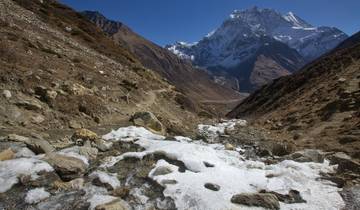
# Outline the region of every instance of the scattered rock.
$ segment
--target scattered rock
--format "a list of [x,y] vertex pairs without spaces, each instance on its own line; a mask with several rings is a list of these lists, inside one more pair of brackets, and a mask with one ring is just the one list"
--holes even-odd
[[87,159],[94,160],[96,159],[98,153],[98,149],[96,148],[85,146],[83,146],[79,148],[79,154],[85,156]]
[[35,88],[35,94],[39,96],[41,101],[48,103],[50,105],[52,105],[57,96],[57,92],[53,90],[51,90],[43,86],[38,86],[36,87]]
[[215,165],[211,163],[205,161],[203,162],[205,166],[206,167],[215,167]]
[[84,141],[90,140],[88,141],[94,141],[99,138],[98,137],[96,133],[87,129],[83,129],[85,128],[76,130],[72,137],[73,141],[74,140],[80,139]]
[[84,179],[82,178],[79,178],[72,180],[68,182],[64,182],[60,180],[56,180],[52,185],[53,188],[57,190],[79,190],[83,188],[84,184]]
[[340,78],[337,80],[341,83],[346,82],[346,78]]
[[110,150],[113,144],[112,142],[103,140],[104,139],[96,139],[93,143],[92,141],[93,146],[94,146],[100,150],[102,152],[104,152]]
[[225,149],[228,150],[235,150],[235,148],[232,144],[228,143],[225,144]]
[[290,190],[288,194],[286,195],[281,194],[276,192],[263,190],[264,191],[260,191],[260,193],[269,193],[275,195],[278,199],[280,201],[284,203],[290,204],[295,203],[306,203],[306,202],[301,196],[299,191],[295,190]]
[[291,159],[298,162],[311,162],[322,163],[324,162],[325,154],[319,150],[309,149],[304,149],[306,150],[296,152],[290,155],[289,154],[289,159]]
[[3,90],[2,95],[6,98],[8,99],[12,97],[12,95],[10,91],[8,90]]
[[282,156],[290,154],[293,150],[293,148],[290,144],[286,143],[274,143],[272,146],[272,154],[276,156]]
[[74,120],[70,120],[69,123],[69,127],[75,129],[81,129],[82,127],[81,123]]
[[244,193],[235,195],[231,198],[231,202],[234,203],[249,206],[263,207],[269,209],[277,210],[281,208],[280,207],[279,201],[275,195],[268,193]]
[[131,190],[127,187],[119,187],[115,188],[112,192],[112,195],[118,197],[123,198],[123,199],[127,197],[129,195],[130,191]]
[[360,141],[360,136],[352,135],[347,135],[345,136],[340,136],[338,139],[339,143],[342,144],[347,144],[352,143],[358,141]]
[[165,129],[161,122],[159,121],[153,113],[149,112],[137,112],[132,116],[131,121],[137,126],[141,126],[146,128],[156,133],[160,134],[164,134]]
[[24,107],[25,109],[37,111],[42,109],[42,107],[40,103],[33,99],[30,99],[26,100],[21,100],[15,103],[16,105],[20,107]]
[[37,154],[48,153],[55,151],[55,149],[50,143],[43,139],[35,139],[17,135],[15,134],[9,134],[6,139],[9,141],[21,142],[26,144],[28,148]]
[[65,85],[64,87],[65,91],[69,92],[70,93],[73,95],[82,96],[82,95],[91,94],[93,93],[92,90],[85,87],[79,84],[75,83],[76,84],[69,85]]
[[219,191],[220,190],[220,186],[216,184],[211,183],[207,183],[203,186],[206,188],[213,191]]
[[45,118],[41,115],[38,115],[34,116],[31,118],[33,123],[39,124],[45,121]]
[[[62,192],[50,197],[44,201],[36,205],[36,209],[41,210],[50,210],[48,209],[55,210],[62,210],[66,209],[70,210],[85,210],[89,209],[90,203],[88,202],[84,199],[82,199],[84,194],[83,191],[73,191],[71,192]],[[32,209],[34,208],[29,208]]]
[[173,172],[172,169],[166,166],[160,166],[158,167],[153,171],[152,176],[154,176],[165,175]]
[[22,142],[25,143],[31,140],[27,137],[22,136],[15,134],[9,134],[5,139],[8,141]]
[[354,185],[356,186],[347,187],[343,189],[340,193],[342,197],[345,202],[346,206],[345,205],[344,209],[352,210],[356,210],[360,209],[360,185]]
[[121,199],[116,199],[108,203],[96,206],[95,209],[96,210],[127,210],[131,209],[127,203]]
[[4,150],[1,152],[0,153],[0,161],[3,161],[13,159],[15,157],[15,153],[11,150],[13,149],[7,148],[9,149]]
[[358,173],[360,173],[360,163],[356,162],[356,161],[351,159],[351,157],[350,157],[344,153],[340,152],[338,152],[328,157],[329,161],[330,159],[330,164],[338,164],[338,166],[337,171],[340,173],[346,172],[348,171]]
[[83,161],[77,158],[73,157],[69,157],[67,156],[54,153],[51,153],[46,155],[44,159],[52,166],[62,179],[66,181],[81,177],[86,171],[87,167]]

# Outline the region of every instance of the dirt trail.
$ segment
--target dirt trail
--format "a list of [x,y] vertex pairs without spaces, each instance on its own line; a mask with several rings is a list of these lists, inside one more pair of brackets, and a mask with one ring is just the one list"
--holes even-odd
[[157,96],[158,94],[169,91],[171,90],[168,88],[162,88],[164,89],[151,90],[145,93],[146,96],[145,97],[142,101],[136,104],[136,107],[143,108],[147,108],[154,104],[156,102]]

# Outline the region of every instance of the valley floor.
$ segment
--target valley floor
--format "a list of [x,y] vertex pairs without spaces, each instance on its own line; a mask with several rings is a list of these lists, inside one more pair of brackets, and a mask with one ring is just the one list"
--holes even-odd
[[[0,142],[0,190],[0,209],[201,209],[327,209],[358,209],[359,201],[355,199],[359,194],[359,187],[338,182],[340,170],[348,170],[347,166],[353,162],[345,155],[340,153],[330,154],[315,150],[305,150],[292,153],[285,146],[269,144],[264,133],[250,126],[243,120],[230,120],[211,125],[198,125],[198,138],[192,138],[177,136],[167,137],[153,133],[142,127],[122,127],[99,137],[89,130],[83,129],[77,131],[73,136],[72,141],[56,145],[57,150],[47,151],[47,144],[41,141],[34,145],[29,138],[11,134],[3,138]],[[102,128],[99,133],[104,133],[109,128]]]

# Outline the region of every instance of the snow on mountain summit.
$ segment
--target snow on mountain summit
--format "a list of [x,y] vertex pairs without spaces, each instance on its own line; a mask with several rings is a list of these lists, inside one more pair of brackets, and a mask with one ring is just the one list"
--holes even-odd
[[[216,51],[223,48],[227,48],[235,42],[241,41],[247,43],[248,38],[254,38],[264,36],[268,36],[286,44],[290,47],[295,49],[304,57],[309,61],[314,59],[329,51],[335,47],[341,42],[348,37],[345,33],[334,27],[316,27],[307,22],[292,12],[289,12],[284,15],[272,9],[261,9],[257,7],[244,10],[235,10],[230,14],[230,18],[226,20],[219,28],[211,32],[196,44],[190,46],[178,44],[170,50],[174,52],[178,51],[189,56],[184,57],[195,57],[195,62],[198,51],[204,51],[198,48],[204,48],[213,52],[211,54],[219,55],[223,53]],[[239,45],[237,49],[247,47],[244,45]],[[256,41],[253,41],[254,45],[256,45]],[[210,65],[204,64],[205,67]]]

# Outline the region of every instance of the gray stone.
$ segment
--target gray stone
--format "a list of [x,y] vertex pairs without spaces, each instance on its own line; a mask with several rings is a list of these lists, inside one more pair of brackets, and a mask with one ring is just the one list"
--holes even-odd
[[342,197],[345,202],[346,207],[345,205],[344,209],[351,210],[356,210],[360,209],[360,185],[354,185],[356,186],[347,187],[343,189],[340,193]]
[[290,204],[295,203],[306,203],[306,202],[301,196],[299,191],[295,190],[290,190],[288,194],[284,195],[273,191],[266,191],[264,190],[259,193],[269,193],[275,195],[278,199],[280,201],[284,203]]
[[81,177],[86,171],[87,167],[85,163],[81,160],[77,158],[58,154],[54,153],[50,153],[45,156],[44,160],[48,162],[55,170],[62,179],[62,180],[66,181]]
[[330,159],[330,164],[338,164],[338,166],[337,171],[340,173],[346,172],[348,171],[358,173],[360,173],[360,163],[356,161],[351,159],[351,157],[350,157],[344,153],[340,152],[338,152],[328,157],[329,161]]
[[74,120],[70,120],[69,123],[69,127],[74,129],[78,129],[82,128],[82,127],[81,123],[78,122]]
[[92,141],[93,146],[97,148],[102,152],[104,152],[110,150],[112,148],[113,144],[112,142],[103,140],[104,139],[96,139],[93,143]]
[[235,195],[231,198],[231,202],[234,203],[249,206],[263,207],[269,209],[276,210],[280,209],[280,206],[279,201],[275,195],[268,193],[244,193]]
[[12,95],[10,91],[8,90],[3,90],[3,93],[2,93],[4,97],[8,99],[12,97]]
[[25,109],[37,111],[42,109],[42,107],[40,103],[33,99],[30,99],[26,100],[20,100],[15,103],[16,105],[20,107],[24,107]]
[[152,174],[154,176],[165,175],[173,172],[171,168],[164,166],[159,166],[159,168],[158,166]]
[[79,154],[82,155],[91,160],[95,160],[97,156],[98,152],[98,150],[99,149],[90,147],[84,146],[79,148]]
[[130,207],[124,200],[120,199],[116,199],[108,203],[99,205],[95,207],[95,210],[127,210],[131,209]]
[[306,149],[306,150],[296,152],[290,155],[289,154],[289,158],[295,161],[300,162],[311,162],[322,163],[324,162],[325,154],[319,150],[310,149]]
[[31,118],[33,123],[39,124],[45,121],[45,118],[41,115],[38,115],[34,116]]
[[203,186],[206,188],[213,191],[219,191],[220,190],[220,186],[216,184],[211,183],[207,183]]
[[132,121],[134,125],[139,126],[145,127],[153,132],[160,134],[164,134],[165,132],[164,126],[162,124],[153,113],[149,112],[137,112],[132,116],[131,121]]
[[55,151],[54,147],[47,142],[46,140],[42,139],[38,139],[30,138],[22,136],[15,134],[9,134],[6,139],[8,141],[12,141],[25,143],[28,148],[37,154],[48,153]]
[[86,200],[84,196],[82,191],[74,191],[72,192],[67,192],[59,193],[36,205],[36,209],[41,210],[65,210],[63,209],[72,210],[85,210],[89,209],[90,205]]

